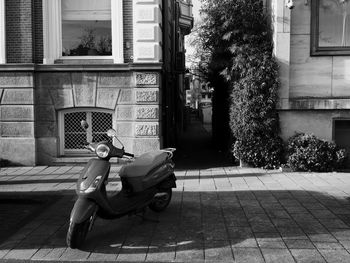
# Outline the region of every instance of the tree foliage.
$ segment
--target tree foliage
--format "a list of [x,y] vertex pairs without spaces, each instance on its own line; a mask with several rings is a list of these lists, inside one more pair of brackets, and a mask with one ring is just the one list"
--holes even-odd
[[214,85],[216,90],[226,89],[230,105],[230,126],[233,137],[237,140],[233,151],[236,157],[255,166],[273,167],[280,165],[282,153],[282,141],[279,137],[279,123],[278,114],[276,110],[278,84],[278,68],[272,54],[273,45],[268,15],[264,12],[262,1],[254,0],[225,0],[221,1],[211,0],[204,0],[202,11],[204,19],[198,33],[202,49],[206,55],[207,61],[202,65],[207,65],[206,70],[212,83],[226,83],[220,87]]

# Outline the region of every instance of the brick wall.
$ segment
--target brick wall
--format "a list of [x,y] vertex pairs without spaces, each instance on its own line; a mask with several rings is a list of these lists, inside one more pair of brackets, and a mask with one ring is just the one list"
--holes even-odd
[[33,46],[32,13],[32,0],[12,0],[10,1],[6,1],[6,35],[7,57],[7,63],[33,63]]
[[123,3],[123,14],[124,26],[123,30],[124,44],[124,62],[126,63],[133,62],[133,57],[132,59],[133,53],[133,8],[132,1],[128,0],[124,0]]

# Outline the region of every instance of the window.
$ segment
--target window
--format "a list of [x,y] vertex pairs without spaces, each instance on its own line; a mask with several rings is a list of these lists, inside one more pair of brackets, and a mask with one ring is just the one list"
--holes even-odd
[[311,35],[311,55],[350,55],[350,20],[349,16],[350,12],[350,0],[312,0],[312,12]]
[[6,32],[5,27],[5,0],[0,0],[0,64],[6,63],[6,46],[5,44],[6,42],[5,37],[6,39],[5,30]]
[[111,4],[110,0],[61,0],[62,30],[62,56],[86,56],[90,55],[97,56],[101,56],[112,55],[111,23]]
[[43,0],[43,20],[44,42],[44,64],[52,64],[59,59],[61,60],[70,59],[113,59],[113,63],[123,63],[123,0]]
[[[107,130],[112,128],[113,124],[113,117],[112,113],[100,111],[93,111],[87,110],[83,111],[69,110],[60,113],[60,124],[59,122],[60,129],[61,155],[88,153],[83,146],[85,142],[97,142],[105,140],[112,142],[112,139],[107,136],[106,133]],[[89,123],[89,127],[86,132],[80,125],[81,120],[85,120]]]

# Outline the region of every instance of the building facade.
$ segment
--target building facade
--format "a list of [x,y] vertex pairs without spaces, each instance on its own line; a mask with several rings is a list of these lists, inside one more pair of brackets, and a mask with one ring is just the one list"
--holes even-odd
[[[184,36],[190,32],[193,22],[191,1],[177,0],[0,0],[0,158],[17,164],[32,165],[53,163],[62,157],[72,158],[86,154],[82,147],[83,141],[104,139],[104,132],[110,128],[114,128],[127,151],[137,154],[170,145],[175,142],[176,132],[172,130],[181,119],[182,110],[180,100],[184,100],[183,76],[184,68]],[[82,119],[87,120],[90,126],[87,132],[83,131],[79,124]]]
[[[282,137],[286,139],[298,132],[305,132],[312,133],[321,138],[335,141],[338,145],[350,149],[350,33],[350,21],[348,17],[350,13],[350,0],[296,0],[292,1],[284,0],[266,0],[266,7],[271,14],[274,33],[275,54],[280,66],[280,76],[281,86],[279,95],[280,99],[279,108]],[[295,4],[293,10],[285,6],[287,2]]]

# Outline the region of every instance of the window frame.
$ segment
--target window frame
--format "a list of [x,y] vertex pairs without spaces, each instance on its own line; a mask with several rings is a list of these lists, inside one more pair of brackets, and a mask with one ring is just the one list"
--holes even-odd
[[343,56],[350,55],[350,46],[348,47],[320,47],[319,44],[319,0],[312,0],[311,3],[311,35],[310,52],[311,56]]
[[43,35],[44,57],[43,64],[55,64],[55,60],[78,60],[82,61],[87,60],[113,60],[113,63],[124,63],[123,44],[124,41],[123,36],[123,0],[111,0],[111,24],[112,46],[112,56],[62,56],[62,28],[61,5],[61,0],[42,0],[43,14]]
[[5,13],[5,0],[0,0],[0,64],[5,64],[6,62],[6,32],[5,28],[6,24]]

